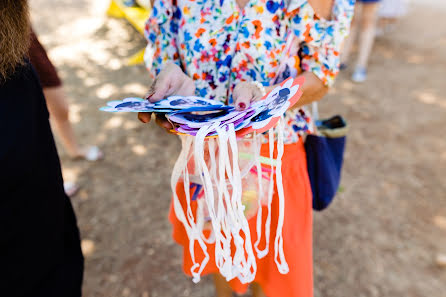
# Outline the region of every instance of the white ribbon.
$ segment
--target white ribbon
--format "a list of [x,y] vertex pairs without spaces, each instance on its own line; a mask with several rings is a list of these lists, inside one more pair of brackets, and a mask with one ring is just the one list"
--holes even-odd
[[[181,137],[182,145],[182,150],[174,166],[171,178],[171,186],[173,193],[173,205],[176,216],[178,219],[184,226],[189,239],[189,249],[193,264],[191,268],[191,272],[195,283],[199,282],[201,273],[209,260],[209,256],[206,245],[201,237],[197,227],[193,220],[189,220],[189,216],[184,215],[184,210],[177,194],[176,187],[181,175],[187,172],[187,162],[193,138],[188,136]],[[195,259],[194,249],[195,241],[197,241],[201,248],[205,256],[205,257],[201,263],[197,263]],[[186,177],[184,184],[185,192],[189,194],[189,187],[188,180]]]
[[[257,266],[254,249],[259,259],[265,257],[269,250],[270,239],[271,209],[274,192],[274,174],[276,174],[279,208],[279,215],[274,246],[274,258],[280,273],[287,273],[289,269],[284,256],[282,231],[284,219],[284,212],[285,202],[282,182],[281,161],[284,149],[283,136],[283,117],[278,123],[278,151],[277,160],[274,160],[274,129],[269,129],[269,140],[271,171],[267,205],[268,211],[265,226],[265,236],[266,246],[262,251],[259,247],[262,236],[262,202],[263,198],[262,171],[260,163],[260,141],[261,135],[254,134],[254,164],[257,170],[258,180],[258,211],[256,221],[257,238],[253,249],[248,221],[244,213],[245,208],[242,202],[242,174],[239,167],[238,156],[238,148],[234,125],[230,124],[221,126],[221,122],[200,128],[195,137],[182,136],[182,150],[172,172],[171,185],[174,194],[173,201],[174,210],[178,219],[184,226],[189,239],[189,250],[191,254],[193,264],[191,270],[194,282],[199,282],[201,273],[209,260],[206,243],[215,243],[215,262],[220,272],[228,281],[237,278],[243,283],[249,283],[254,280],[257,270]],[[192,212],[190,197],[190,179],[187,164],[193,142],[195,173],[203,187],[204,199],[198,199],[196,221]],[[182,174],[183,175],[186,209],[183,208],[176,191],[176,186]],[[211,235],[207,238],[203,233],[205,220],[204,215],[205,207],[207,207],[212,227]],[[197,263],[194,252],[195,242],[199,244],[205,256],[201,263]],[[205,139],[211,131],[217,131],[218,139]],[[209,163],[204,159],[206,143],[209,151]],[[236,248],[231,252],[231,243]]]
[[285,274],[289,272],[289,268],[287,263],[285,257],[283,249],[283,239],[282,232],[284,220],[285,201],[281,169],[282,165],[282,158],[284,151],[284,138],[283,134],[284,128],[284,121],[283,117],[281,117],[278,124],[278,143],[277,145],[278,151],[276,163],[276,182],[278,194],[279,202],[279,210],[278,223],[276,231],[275,244],[274,242],[275,250],[275,262],[277,266],[280,273]]

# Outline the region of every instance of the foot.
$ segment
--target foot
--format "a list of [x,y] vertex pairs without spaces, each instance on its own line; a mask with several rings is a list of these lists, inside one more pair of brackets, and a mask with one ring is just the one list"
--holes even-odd
[[80,188],[80,187],[73,182],[64,182],[64,189],[67,196],[71,197],[75,196],[78,192]]
[[89,146],[82,150],[80,150],[82,151],[71,158],[76,159],[83,159],[85,160],[94,162],[95,161],[102,160],[104,156],[103,152],[96,146]]
[[357,67],[352,75],[351,79],[353,82],[360,83],[364,82],[367,78],[367,69],[362,67]]
[[347,63],[341,63],[340,66],[340,68],[339,68],[341,71],[346,69],[348,67]]

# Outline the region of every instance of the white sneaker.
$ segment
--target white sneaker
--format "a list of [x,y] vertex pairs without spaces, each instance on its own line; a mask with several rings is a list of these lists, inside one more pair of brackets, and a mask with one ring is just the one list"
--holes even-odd
[[96,146],[91,146],[87,148],[86,149],[85,156],[85,160],[92,161],[92,162],[100,160],[102,160],[104,156],[103,152]]
[[360,83],[364,82],[367,78],[367,69],[362,67],[357,67],[352,75],[351,79],[353,82]]
[[64,189],[67,196],[71,197],[75,196],[78,192],[80,188],[80,187],[73,182],[67,181],[69,182],[64,182]]

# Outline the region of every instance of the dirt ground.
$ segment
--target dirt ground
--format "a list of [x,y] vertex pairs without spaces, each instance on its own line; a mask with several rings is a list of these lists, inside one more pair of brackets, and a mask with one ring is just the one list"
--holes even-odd
[[[436,253],[446,253],[446,111],[446,6],[442,0],[413,1],[409,14],[400,21],[393,32],[377,40],[371,60],[368,81],[360,86],[349,81],[350,70],[341,74],[334,88],[321,104],[322,114],[329,115],[340,113],[346,117],[350,126],[342,185],[344,189],[329,210],[314,215],[314,278],[316,297],[371,297],[375,296],[446,297],[446,268],[438,267],[435,262]],[[150,297],[214,296],[211,278],[205,278],[197,285],[182,274],[180,249],[172,242],[167,217],[170,195],[169,181],[171,169],[179,151],[177,139],[166,134],[154,125],[142,125],[130,114],[111,115],[97,111],[106,101],[133,95],[143,96],[150,81],[143,66],[126,67],[126,59],[144,46],[144,39],[124,21],[105,17],[106,0],[89,1],[85,0],[32,0],[34,26],[59,70],[70,98],[72,121],[82,144],[99,144],[106,154],[105,161],[94,163],[71,161],[59,145],[65,178],[79,182],[83,189],[72,200],[76,210],[86,256],[84,291],[86,297]]]

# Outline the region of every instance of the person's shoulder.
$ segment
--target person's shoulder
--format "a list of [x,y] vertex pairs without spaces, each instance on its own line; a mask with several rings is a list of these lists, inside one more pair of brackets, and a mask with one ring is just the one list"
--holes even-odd
[[14,114],[25,112],[25,110],[31,109],[38,105],[35,104],[44,102],[41,86],[38,78],[31,64],[28,60],[25,60],[23,64],[16,66],[14,72],[0,84],[0,103],[5,114],[5,115]]

